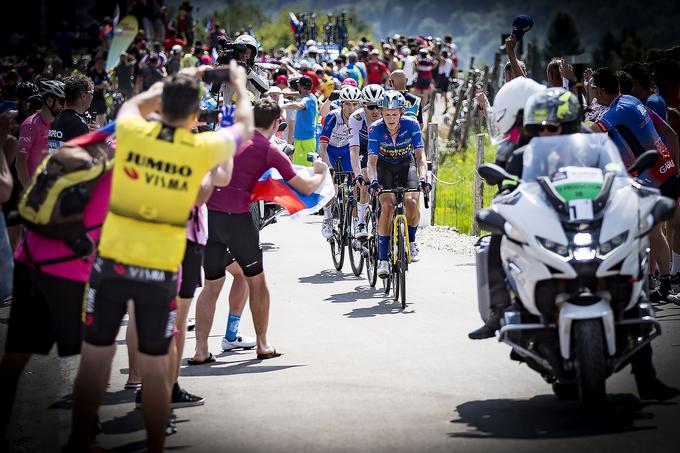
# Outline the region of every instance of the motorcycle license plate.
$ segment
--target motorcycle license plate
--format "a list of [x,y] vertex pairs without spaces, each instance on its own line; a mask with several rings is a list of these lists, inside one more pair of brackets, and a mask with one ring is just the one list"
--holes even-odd
[[578,199],[569,201],[569,217],[571,222],[580,221],[588,221],[593,219],[594,215],[593,211],[592,200],[586,199]]

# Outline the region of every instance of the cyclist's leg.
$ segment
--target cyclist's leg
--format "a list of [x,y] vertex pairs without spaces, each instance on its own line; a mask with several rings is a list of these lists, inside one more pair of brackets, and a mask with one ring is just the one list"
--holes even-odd
[[[388,193],[379,195],[379,199],[381,206],[381,212],[378,224],[378,260],[386,260],[389,248],[389,241],[392,231],[392,216],[395,208],[396,198],[395,194]],[[378,159],[377,168],[377,179],[380,185],[385,189],[394,189],[395,185],[394,170],[393,165]]]
[[[415,238],[420,219],[419,202],[419,193],[404,193],[404,202],[405,214],[407,219],[409,240],[410,243],[415,243]],[[411,189],[418,188],[419,182],[415,162],[413,158],[409,161],[405,162],[398,176],[403,187]]]

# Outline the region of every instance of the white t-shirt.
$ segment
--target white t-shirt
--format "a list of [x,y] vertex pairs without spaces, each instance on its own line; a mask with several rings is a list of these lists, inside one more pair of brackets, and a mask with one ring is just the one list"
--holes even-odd
[[444,62],[444,64],[440,64],[438,67],[438,73],[444,75],[448,78],[450,75],[453,68],[453,62],[450,58],[446,58]]
[[417,73],[415,69],[415,58],[411,56],[406,56],[403,61],[403,70],[407,77],[407,85],[412,85],[415,80]]

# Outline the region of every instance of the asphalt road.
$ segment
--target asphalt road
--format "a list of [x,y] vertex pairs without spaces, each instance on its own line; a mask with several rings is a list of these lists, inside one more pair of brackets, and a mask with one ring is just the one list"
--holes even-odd
[[[354,278],[346,262],[345,273],[333,271],[328,245],[320,237],[320,217],[311,217],[299,222],[285,218],[264,230],[262,239],[272,300],[270,342],[286,355],[268,361],[257,361],[253,350],[221,354],[220,345],[227,314],[226,291],[221,295],[211,337],[211,349],[218,357],[214,364],[183,368],[181,383],[188,390],[206,397],[205,406],[178,410],[178,433],[168,438],[167,449],[190,451],[276,452],[357,451],[382,452],[508,452],[680,452],[680,399],[664,403],[640,404],[629,368],[608,380],[612,411],[598,419],[583,413],[576,403],[558,401],[537,373],[508,359],[510,348],[493,340],[470,341],[465,334],[480,324],[476,310],[475,268],[473,258],[424,248],[421,261],[412,266],[408,276],[409,305],[404,311],[380,292],[369,288],[364,278]],[[18,451],[55,451],[65,443],[68,431],[71,385],[78,359],[60,360],[51,356],[33,358],[23,378],[10,430],[11,446]],[[142,416],[134,408],[134,392],[123,390],[128,368],[125,343],[120,340],[105,404],[100,411],[105,432],[97,438],[103,448],[123,452],[143,451],[144,443]],[[665,334],[654,343],[656,365],[661,377],[670,384],[680,387],[680,308],[666,306],[658,312]],[[246,308],[240,332],[252,335],[252,323]],[[194,350],[193,333],[189,333],[185,358]],[[0,324],[0,341],[4,342],[6,324]],[[7,318],[8,307],[2,307],[0,317]]]

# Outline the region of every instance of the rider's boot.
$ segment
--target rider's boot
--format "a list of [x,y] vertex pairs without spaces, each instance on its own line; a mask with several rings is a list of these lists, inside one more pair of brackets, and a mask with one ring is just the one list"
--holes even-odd
[[469,333],[468,336],[469,338],[474,340],[490,338],[495,336],[495,331],[501,328],[500,323],[503,316],[504,307],[491,307],[491,311],[490,316],[483,326]]

